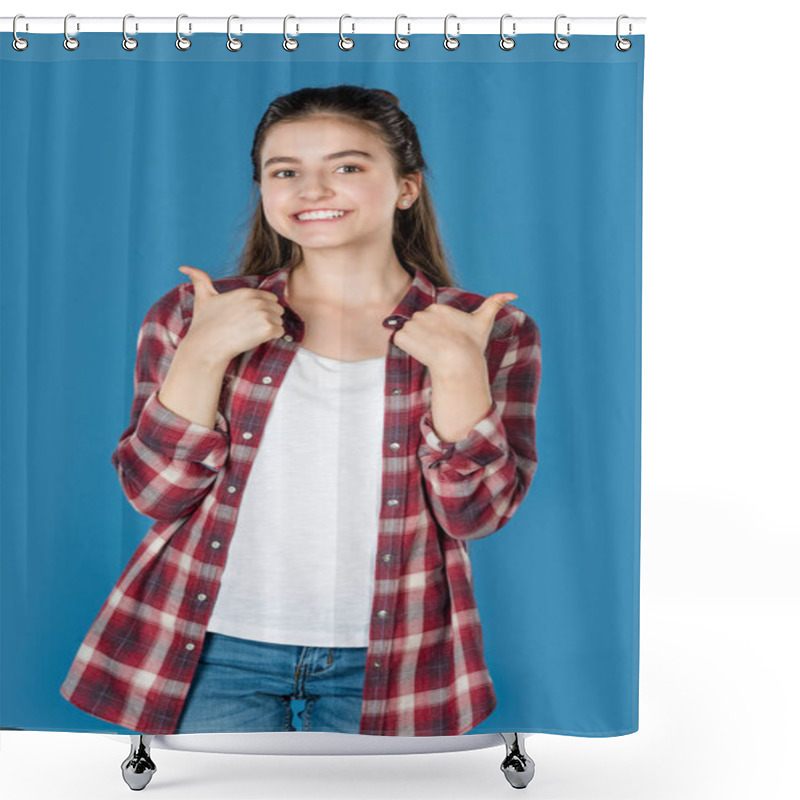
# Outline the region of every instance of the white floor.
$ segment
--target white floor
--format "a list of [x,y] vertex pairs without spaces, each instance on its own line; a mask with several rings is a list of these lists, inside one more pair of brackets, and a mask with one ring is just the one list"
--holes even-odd
[[[565,800],[698,800],[766,797],[772,800],[795,800],[800,794],[800,781],[793,766],[800,748],[797,720],[800,709],[796,653],[798,606],[785,600],[697,601],[682,607],[643,605],[640,731],[629,736],[601,739],[534,734],[525,743],[536,764],[536,776],[525,791],[532,797]],[[508,797],[512,789],[498,768],[506,750],[502,745],[484,750],[416,755],[298,756],[228,755],[152,750],[158,770],[142,795],[174,800],[225,800],[274,797],[311,798],[409,798],[416,800]],[[131,796],[119,770],[128,748],[102,735],[2,731],[0,735],[0,796],[9,800],[100,800]]]

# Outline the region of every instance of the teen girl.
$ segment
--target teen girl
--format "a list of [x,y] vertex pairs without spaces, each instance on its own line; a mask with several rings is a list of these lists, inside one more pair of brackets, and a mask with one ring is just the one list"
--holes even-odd
[[256,129],[251,158],[260,198],[237,276],[213,280],[199,268],[179,267],[192,281],[178,285],[153,304],[139,334],[132,420],[111,457],[132,506],[156,521],[131,559],[82,643],[60,693],[88,713],[147,734],[293,730],[291,700],[307,700],[300,714],[303,730],[390,735],[458,735],[488,717],[497,702],[485,660],[466,542],[501,529],[523,501],[536,469],[535,418],[541,363],[538,327],[528,315],[508,304],[517,295],[505,291],[485,298],[455,287],[446,265],[415,127],[389,92],[346,85],[303,89],[273,100]]

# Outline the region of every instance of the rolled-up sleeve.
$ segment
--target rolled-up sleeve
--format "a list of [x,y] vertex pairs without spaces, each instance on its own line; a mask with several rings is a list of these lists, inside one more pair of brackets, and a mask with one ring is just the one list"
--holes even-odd
[[215,471],[219,471],[226,460],[228,452],[228,429],[227,420],[217,408],[214,430],[186,419],[175,413],[162,404],[157,390],[148,397],[142,409],[137,428],[138,436],[144,445],[170,459],[198,462]]
[[535,440],[537,406],[541,373],[541,346],[539,329],[533,319],[519,309],[514,309],[520,317],[512,334],[491,344],[490,360],[497,364],[491,384],[492,404],[487,412],[462,439],[456,442],[443,442],[433,429],[431,410],[426,410],[420,418],[421,438],[418,453],[428,499],[432,512],[445,533],[457,539],[479,539],[497,531],[511,518],[527,494],[533,479],[538,462]]
[[229,434],[228,423],[223,414],[217,409],[214,428],[209,428],[182,417],[163,405],[158,395],[178,346],[183,325],[181,310],[181,285],[164,295],[150,310],[139,331],[134,379],[134,394],[129,427],[122,434],[111,457],[125,496],[136,510],[146,516],[163,520],[173,520],[191,513],[209,492],[228,457],[229,449]]

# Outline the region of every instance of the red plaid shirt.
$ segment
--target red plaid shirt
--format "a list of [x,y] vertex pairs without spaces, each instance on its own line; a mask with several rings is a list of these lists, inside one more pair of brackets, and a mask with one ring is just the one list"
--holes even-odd
[[[491,535],[510,519],[528,492],[536,468],[535,421],[541,366],[539,327],[524,311],[507,304],[498,312],[485,353],[493,400],[491,408],[457,443],[443,443],[432,428],[430,372],[390,339],[386,359],[382,494],[360,734],[418,736],[460,735],[472,729],[492,712],[498,702],[484,658],[481,625],[474,597],[467,541]],[[268,275],[236,276],[212,281],[219,293],[248,286],[273,292],[284,307],[284,335],[236,356],[227,367],[214,429],[189,421],[165,408],[156,397],[177,347],[191,323],[194,284],[184,281],[161,297],[147,313],[138,336],[131,420],[111,456],[125,495],[137,511],[156,520],[135,551],[89,629],[59,690],[64,698],[87,713],[140,733],[167,734],[174,732],[196,668],[235,527],[238,506],[272,405],[304,334],[304,323],[285,301],[288,267]],[[436,287],[422,271],[416,269],[412,285],[383,326],[396,331],[415,312],[437,301],[465,311],[475,310],[486,298],[455,287]]]

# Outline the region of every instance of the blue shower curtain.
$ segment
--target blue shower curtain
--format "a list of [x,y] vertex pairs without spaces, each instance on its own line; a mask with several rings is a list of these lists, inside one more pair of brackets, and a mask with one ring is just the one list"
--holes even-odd
[[495,711],[470,733],[520,731],[582,736],[618,736],[638,730],[640,481],[642,112],[644,36],[633,36],[629,52],[616,50],[614,35],[572,36],[570,49],[559,53],[548,35],[519,36],[515,49],[503,52],[495,35],[463,35],[458,50],[446,51],[439,35],[413,35],[408,51],[396,51],[391,35],[356,35],[353,50],[341,51],[338,34],[303,35],[297,52],[285,52],[280,35],[249,35],[241,52],[228,52],[223,34],[194,34],[190,50],[177,51],[174,34],[144,34],[136,51],[124,51],[117,33],[82,34],[79,50],[67,52],[59,35],[30,34],[26,52],[0,47],[0,156],[1,462],[0,551],[0,727],[42,731],[131,732],[82,712],[64,700],[58,689],[88,628],[152,521],[135,512],[124,496],[109,458],[129,420],[137,332],[154,300],[188,278],[176,269],[185,264],[204,269],[213,279],[233,275],[252,201],[249,154],[254,128],[271,98],[302,87],[346,83],[390,90],[418,128],[443,237],[458,285],[475,293],[516,292],[515,304],[535,320],[541,333],[542,373],[536,424],[538,467],[528,495],[507,526],[469,544],[487,665],[499,700]]

